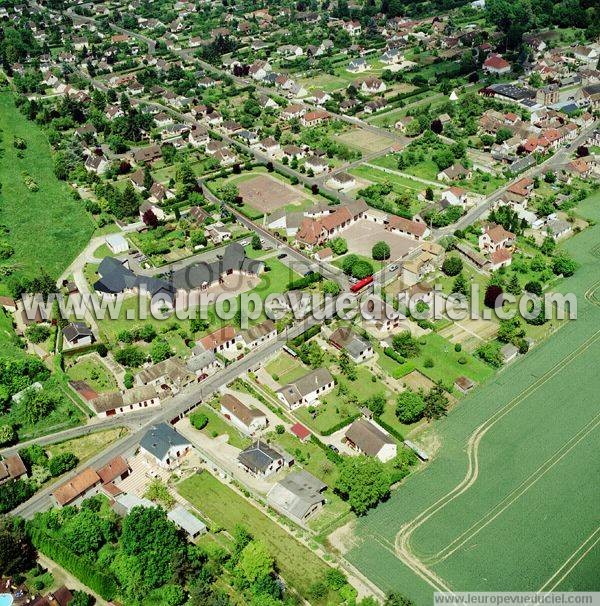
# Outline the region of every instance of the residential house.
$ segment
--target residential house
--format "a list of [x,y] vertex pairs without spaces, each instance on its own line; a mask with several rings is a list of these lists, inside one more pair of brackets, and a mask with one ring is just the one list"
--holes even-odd
[[307,170],[312,170],[314,175],[318,175],[328,171],[329,169],[329,164],[326,158],[321,157],[317,156],[312,156],[307,158],[304,165]]
[[164,469],[173,469],[179,466],[184,458],[192,449],[192,445],[170,425],[166,423],[161,423],[148,430],[139,442],[140,450],[146,460]]
[[351,328],[345,327],[339,327],[329,336],[329,342],[336,348],[347,353],[352,360],[357,363],[361,363],[374,355],[374,351],[370,342],[366,339],[357,335]]
[[334,380],[330,372],[326,369],[322,368],[318,368],[282,387],[277,393],[278,399],[291,410],[292,410],[304,405],[314,405],[317,401],[319,397],[328,394],[335,386]]
[[511,64],[500,56],[499,54],[491,54],[483,63],[483,70],[490,73],[499,75],[504,74],[510,72],[511,68]]
[[442,181],[452,181],[462,179],[467,179],[467,180],[472,178],[472,172],[468,169],[464,168],[461,163],[456,163],[451,166],[441,171],[437,175],[437,180]]
[[160,402],[160,398],[156,388],[154,385],[136,387],[120,392],[114,392],[101,394],[89,402],[98,417],[103,418],[124,414],[144,408],[159,406]]
[[490,253],[490,261],[489,268],[494,271],[500,268],[509,266],[512,262],[512,250],[505,248],[499,248]]
[[356,182],[355,178],[351,175],[347,173],[343,172],[338,172],[330,177],[328,180],[328,185],[335,189],[340,190],[347,190],[351,189],[356,186]]
[[100,477],[96,471],[91,468],[87,468],[70,480],[61,485],[52,493],[52,497],[55,503],[58,507],[63,507],[67,505],[77,505],[87,498],[99,493],[102,482]]
[[451,206],[460,206],[464,208],[467,204],[468,201],[467,196],[467,191],[460,187],[452,186],[442,192],[441,196],[442,200],[446,200]]
[[366,71],[369,67],[365,59],[361,57],[351,60],[346,68],[348,72],[355,73],[360,73]]
[[385,83],[377,77],[373,76],[369,76],[354,81],[354,85],[357,89],[366,94],[371,94],[382,93],[386,91],[387,87]]
[[283,455],[267,444],[265,442],[258,440],[241,452],[237,458],[239,465],[248,472],[258,476],[267,477],[277,472],[283,468],[285,462]]
[[84,165],[85,169],[90,172],[100,175],[104,174],[110,165],[109,160],[102,154],[92,153],[87,156]]
[[344,437],[347,444],[352,448],[365,455],[378,458],[381,462],[386,462],[396,457],[397,453],[397,445],[390,435],[386,433],[376,425],[363,418],[359,418],[354,421],[347,430]]
[[280,513],[301,526],[305,526],[307,521],[311,517],[323,507],[325,500],[323,493],[327,487],[323,482],[305,470],[299,470],[291,473],[285,478],[273,486],[267,495],[267,504]]
[[168,389],[175,393],[193,382],[195,377],[187,369],[186,364],[176,357],[171,357],[141,370],[135,376],[135,380],[138,385],[151,386],[157,388]]
[[277,336],[277,329],[275,324],[272,320],[268,319],[243,331],[242,332],[242,338],[247,348],[252,350],[266,343],[276,340]]
[[22,478],[27,477],[27,469],[20,455],[18,454],[9,455],[0,460],[0,485],[1,485],[10,481],[14,481]]
[[186,360],[186,367],[188,371],[196,376],[198,381],[204,380],[211,373],[222,366],[212,351],[204,351],[192,356]]
[[220,397],[221,414],[230,421],[239,429],[248,435],[252,435],[258,431],[267,427],[268,423],[267,415],[256,408],[247,406],[236,397],[230,394],[225,394]]
[[92,344],[94,337],[92,330],[83,322],[71,322],[66,325],[62,331],[64,346],[68,348],[81,347],[87,346]]
[[330,114],[323,110],[315,110],[304,113],[300,119],[302,125],[307,127],[311,126],[315,126],[330,118]]
[[[207,335],[198,341],[197,342],[199,351],[209,351],[214,354],[226,352],[237,346],[238,336],[234,327],[232,326],[225,326]],[[196,348],[194,348],[194,353],[196,353]]]
[[509,248],[513,246],[516,238],[515,234],[504,229],[501,225],[493,224],[485,227],[483,232],[479,237],[479,248],[481,251],[490,253],[502,248]]

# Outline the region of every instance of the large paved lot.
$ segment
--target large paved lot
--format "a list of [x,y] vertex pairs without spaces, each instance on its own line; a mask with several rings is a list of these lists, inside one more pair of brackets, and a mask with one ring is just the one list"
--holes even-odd
[[293,187],[285,184],[268,175],[260,175],[253,178],[242,181],[238,184],[239,193],[242,197],[245,203],[250,205],[260,211],[267,214],[272,212],[289,204],[300,202],[302,198],[301,194]]
[[477,591],[588,591],[597,589],[597,571],[600,558],[600,530],[597,513],[599,461],[595,456],[600,432],[600,412],[597,406],[600,378],[590,370],[600,355],[600,284],[598,280],[600,224],[564,243],[580,264],[577,274],[559,284],[561,292],[574,292],[578,298],[578,319],[568,322],[558,333],[517,361],[455,407],[444,421],[416,437],[431,453],[438,449],[434,458],[423,471],[412,476],[390,499],[357,523],[347,558],[383,589],[401,591],[420,604],[431,604],[433,590]]
[[384,241],[388,243],[390,247],[391,253],[390,259],[393,261],[401,258],[405,256],[418,245],[417,241],[387,231],[382,225],[366,219],[361,219],[343,231],[341,236],[346,239],[349,248],[349,252],[362,255],[371,258],[372,248],[377,241]]

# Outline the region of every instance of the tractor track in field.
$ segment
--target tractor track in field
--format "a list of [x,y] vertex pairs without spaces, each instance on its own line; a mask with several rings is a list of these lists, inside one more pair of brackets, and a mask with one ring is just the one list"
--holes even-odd
[[[447,493],[409,522],[403,525],[396,536],[395,545],[395,551],[400,560],[416,574],[437,590],[451,591],[440,577],[428,567],[427,563],[415,555],[411,545],[411,538],[415,531],[433,516],[473,486],[479,477],[479,447],[482,439],[493,426],[548,381],[564,370],[565,367],[581,355],[600,338],[600,328],[576,349],[560,361],[514,398],[492,415],[474,431],[468,441],[467,448],[468,467],[465,476],[457,486]],[[600,305],[600,301],[594,298],[600,282],[598,282],[586,292],[586,298],[596,305]]]

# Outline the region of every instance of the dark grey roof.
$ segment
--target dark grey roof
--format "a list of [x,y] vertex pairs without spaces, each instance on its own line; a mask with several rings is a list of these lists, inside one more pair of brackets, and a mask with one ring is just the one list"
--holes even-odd
[[186,446],[190,443],[174,429],[169,425],[164,422],[150,428],[140,441],[140,446],[146,451],[154,455],[157,459],[162,460],[166,455],[171,447],[176,446]]
[[201,263],[192,265],[181,269],[175,272],[173,276],[173,284],[176,289],[192,289],[202,286],[204,283],[211,284],[218,281],[221,276],[231,271],[242,271],[253,274],[258,275],[265,265],[262,261],[251,259],[247,257],[244,249],[239,243],[232,243],[227,246],[224,252],[222,259],[218,259],[210,263]]
[[78,337],[92,336],[92,331],[85,323],[81,322],[74,322],[67,325],[63,330],[63,336],[69,341],[71,341]]
[[100,278],[94,285],[95,291],[113,294],[117,294],[136,287],[141,288],[143,287],[153,296],[161,291],[167,294],[174,294],[174,290],[172,286],[164,280],[157,278],[145,276],[138,276],[120,261],[112,257],[105,257],[100,264],[98,270]]
[[282,455],[264,442],[259,440],[240,453],[238,456],[238,461],[251,470],[255,472],[264,472],[274,460],[282,459]]

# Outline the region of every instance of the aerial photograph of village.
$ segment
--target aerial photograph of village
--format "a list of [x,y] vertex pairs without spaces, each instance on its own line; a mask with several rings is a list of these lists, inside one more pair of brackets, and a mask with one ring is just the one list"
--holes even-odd
[[422,606],[436,604],[600,604],[600,3],[592,0],[0,0],[0,606]]

